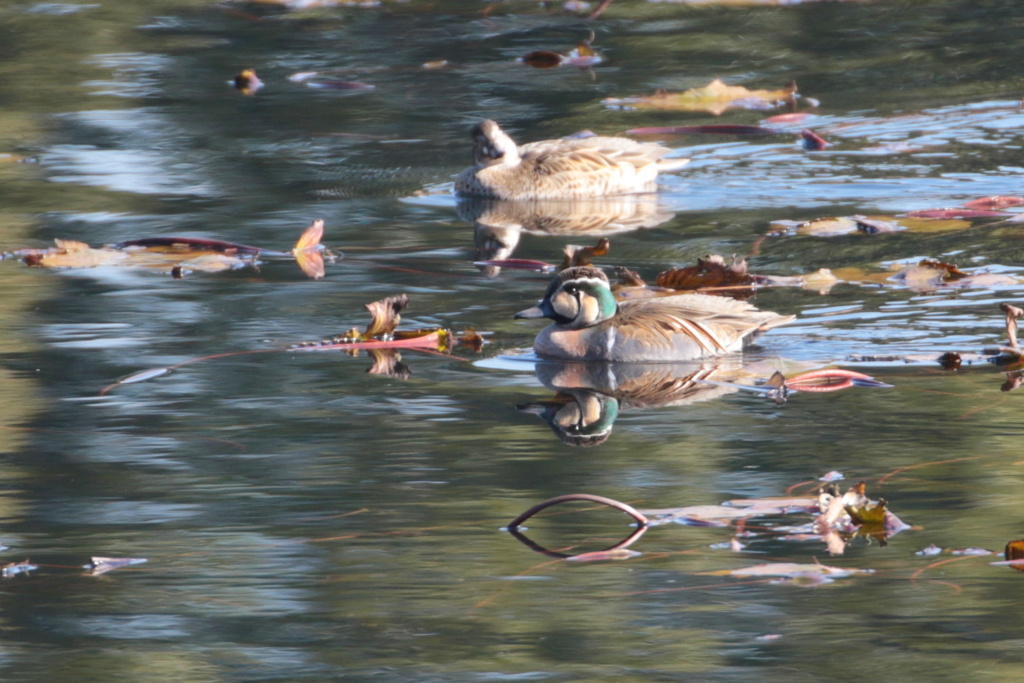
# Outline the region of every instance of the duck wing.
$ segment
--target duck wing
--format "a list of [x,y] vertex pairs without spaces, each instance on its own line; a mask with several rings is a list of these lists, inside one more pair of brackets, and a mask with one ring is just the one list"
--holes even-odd
[[659,340],[669,340],[681,335],[690,339],[708,354],[719,354],[740,349],[746,338],[793,320],[795,316],[784,316],[768,311],[761,311],[749,303],[727,298],[700,294],[685,294],[620,302],[618,314],[614,318],[615,326],[628,338]]

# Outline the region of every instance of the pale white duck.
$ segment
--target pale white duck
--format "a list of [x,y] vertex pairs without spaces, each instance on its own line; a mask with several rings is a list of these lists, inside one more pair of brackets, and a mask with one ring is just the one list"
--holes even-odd
[[534,142],[519,146],[493,120],[485,120],[473,128],[474,164],[460,173],[455,182],[455,192],[460,195],[516,200],[531,199],[573,199],[650,192],[656,188],[655,180],[660,172],[671,172],[681,169],[690,160],[661,158],[673,150],[656,143],[644,143],[626,138],[597,136],[564,138]]

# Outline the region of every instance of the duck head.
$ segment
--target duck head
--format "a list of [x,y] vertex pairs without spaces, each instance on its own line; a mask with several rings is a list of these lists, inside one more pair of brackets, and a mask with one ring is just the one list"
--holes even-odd
[[473,127],[471,134],[474,144],[474,163],[480,166],[489,166],[497,164],[514,165],[518,164],[520,160],[517,145],[500,127],[494,120],[485,120]]
[[607,277],[600,269],[590,266],[581,266],[567,269],[558,274],[549,285],[543,299],[535,306],[515,314],[515,319],[534,319],[544,317],[551,318],[556,324],[572,329],[581,329],[595,325],[614,316],[619,308],[610,287]]

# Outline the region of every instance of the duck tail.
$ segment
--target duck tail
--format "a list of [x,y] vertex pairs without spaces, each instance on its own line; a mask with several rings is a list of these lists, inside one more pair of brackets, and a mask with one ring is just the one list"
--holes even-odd
[[659,172],[664,173],[670,173],[679,171],[689,163],[690,159],[686,158],[663,158],[658,160],[657,165]]

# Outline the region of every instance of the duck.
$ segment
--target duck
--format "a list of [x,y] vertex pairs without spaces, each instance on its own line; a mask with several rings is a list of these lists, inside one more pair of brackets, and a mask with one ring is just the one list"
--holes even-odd
[[685,167],[689,159],[661,158],[673,150],[656,143],[642,143],[628,138],[585,135],[533,142],[520,146],[494,121],[487,119],[472,128],[474,164],[460,172],[455,181],[455,194],[465,197],[484,197],[513,200],[598,198],[605,196],[651,192],[656,189],[655,180],[660,172],[673,172]]
[[534,351],[541,359],[622,362],[661,362],[694,360],[719,356],[739,351],[760,333],[793,321],[795,317],[757,309],[749,303],[705,294],[693,293],[618,301],[603,270],[592,266],[580,266],[566,269],[554,277],[539,304],[515,314],[516,319],[551,318],[554,322],[538,334],[534,343]]

